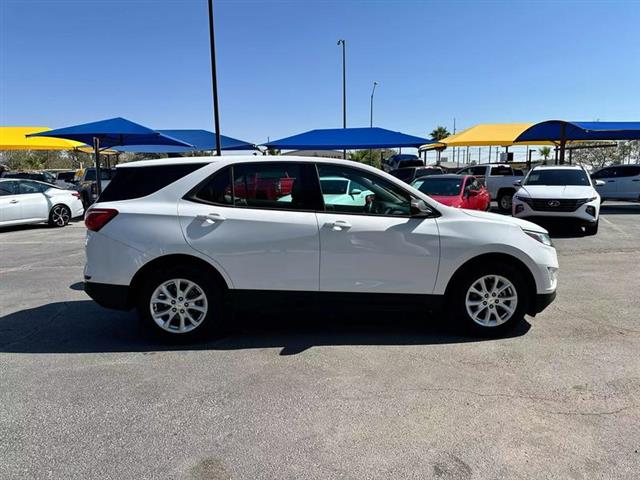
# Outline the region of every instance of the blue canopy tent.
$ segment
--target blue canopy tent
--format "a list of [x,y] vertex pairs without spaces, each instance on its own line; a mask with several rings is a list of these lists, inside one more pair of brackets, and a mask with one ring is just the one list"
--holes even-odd
[[[162,134],[180,140],[192,145],[192,147],[188,147],[173,145],[130,145],[113,147],[113,150],[120,151],[144,153],[183,153],[193,151],[197,151],[216,150],[216,142],[215,133],[204,130],[179,130],[156,130]],[[254,150],[257,148],[255,144],[222,135],[220,135],[221,139],[221,150]]]
[[105,120],[31,134],[26,136],[39,136],[61,138],[78,141],[94,147],[98,196],[101,192],[100,155],[100,151],[118,146],[133,145],[168,145],[192,148],[192,145],[182,140],[176,139],[120,117]]
[[572,141],[630,140],[640,139],[640,122],[585,122],[571,121],[551,120],[535,124],[525,130],[516,138],[515,142],[551,141],[558,143],[560,150],[560,164],[564,163],[566,143]]
[[265,147],[289,150],[342,149],[364,149],[413,147],[417,148],[422,145],[434,142],[427,139],[376,127],[361,128],[318,129],[266,143]]

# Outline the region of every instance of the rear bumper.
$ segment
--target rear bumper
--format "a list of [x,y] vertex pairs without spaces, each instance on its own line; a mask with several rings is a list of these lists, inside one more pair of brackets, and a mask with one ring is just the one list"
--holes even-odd
[[129,286],[105,284],[86,281],[84,283],[84,290],[95,302],[104,307],[107,308],[119,310],[131,310],[131,304],[129,296]]
[[533,301],[529,307],[527,313],[532,316],[534,316],[544,310],[555,300],[556,296],[556,291],[550,293],[542,294],[538,294],[534,297]]

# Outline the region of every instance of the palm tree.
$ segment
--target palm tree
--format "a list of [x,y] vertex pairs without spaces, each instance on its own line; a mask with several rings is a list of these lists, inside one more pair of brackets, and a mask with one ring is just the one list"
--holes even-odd
[[443,139],[451,135],[447,128],[443,126],[438,126],[437,128],[433,130],[430,134],[430,136],[433,140],[438,141]]
[[546,165],[547,160],[551,152],[551,148],[547,146],[539,148],[538,153],[542,156],[544,157],[544,164]]

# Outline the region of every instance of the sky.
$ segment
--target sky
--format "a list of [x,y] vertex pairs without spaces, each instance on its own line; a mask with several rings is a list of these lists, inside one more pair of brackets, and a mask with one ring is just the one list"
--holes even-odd
[[[346,39],[347,61],[347,126],[368,126],[372,81],[380,82],[375,95],[374,125],[424,137],[440,124],[452,130],[454,117],[458,131],[478,123],[539,121],[549,119],[584,120],[640,120],[640,0],[616,1],[391,1],[328,0],[322,1],[214,0],[221,130],[223,134],[258,143],[316,128],[342,127],[342,61],[337,39]],[[207,0],[0,0],[0,125],[35,125],[56,128],[118,116],[158,129],[197,128],[213,130],[207,8]]]

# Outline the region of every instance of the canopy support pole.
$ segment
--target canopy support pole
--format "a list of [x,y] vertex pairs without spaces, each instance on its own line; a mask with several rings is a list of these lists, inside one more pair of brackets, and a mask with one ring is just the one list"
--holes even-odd
[[217,156],[221,156],[221,147],[220,126],[218,100],[218,93],[215,48],[214,24],[213,11],[213,0],[208,0],[209,18],[210,50],[211,59],[212,79],[213,106],[214,108],[214,121],[216,141],[216,150]]
[[560,151],[559,164],[564,166],[565,162],[565,158],[566,136],[566,124],[563,122],[561,126],[560,139]]
[[95,160],[96,180],[96,187],[97,195],[98,197],[102,194],[101,179],[100,156],[100,142],[98,137],[93,137],[93,143]]

